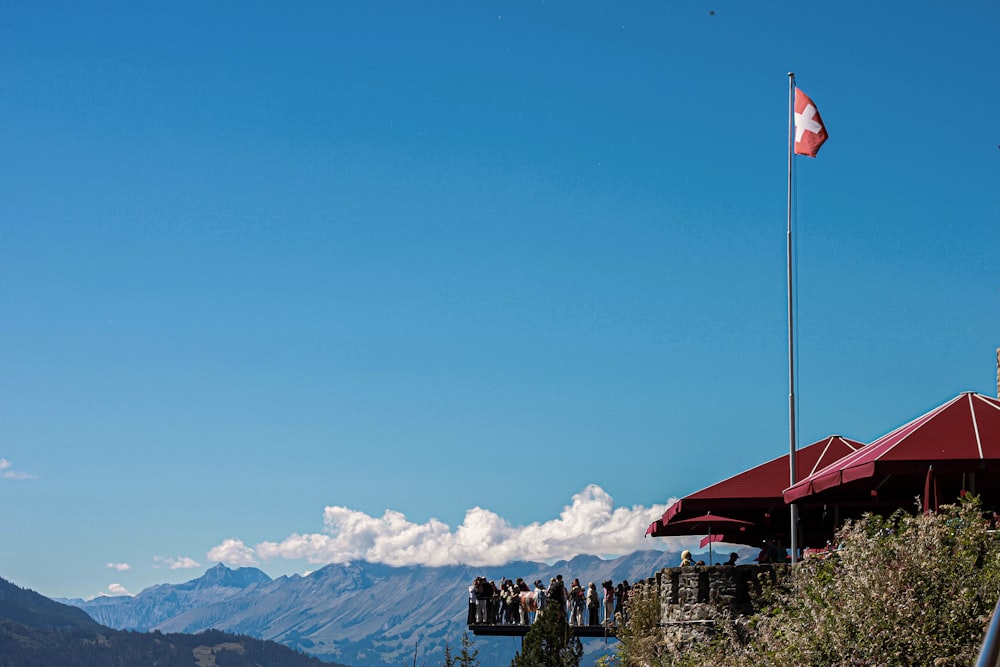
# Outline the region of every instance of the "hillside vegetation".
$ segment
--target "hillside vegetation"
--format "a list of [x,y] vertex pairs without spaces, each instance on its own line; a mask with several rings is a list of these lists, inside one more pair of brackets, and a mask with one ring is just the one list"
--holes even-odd
[[900,512],[886,518],[872,514],[845,526],[838,535],[839,550],[825,559],[810,559],[793,568],[777,583],[765,587],[756,616],[739,619],[717,619],[714,639],[680,649],[663,641],[655,622],[659,603],[656,594],[636,595],[628,628],[622,632],[618,658],[627,667],[726,665],[736,667],[922,665],[949,667],[974,664],[989,617],[1000,593],[1000,547],[984,519],[978,502],[972,497],[960,505],[946,506],[931,516],[913,516]]

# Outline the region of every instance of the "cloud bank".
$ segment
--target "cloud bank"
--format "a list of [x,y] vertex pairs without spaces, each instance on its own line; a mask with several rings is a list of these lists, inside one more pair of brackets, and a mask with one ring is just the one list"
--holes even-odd
[[172,570],[198,568],[201,564],[189,557],[179,557],[175,558],[160,556],[154,556],[154,568],[167,567]]
[[515,560],[554,562],[581,554],[620,555],[639,550],[663,549],[666,545],[661,540],[645,539],[645,530],[650,523],[663,514],[669,504],[615,508],[613,498],[598,485],[591,484],[575,495],[557,518],[524,526],[514,526],[494,512],[478,507],[467,510],[463,523],[454,529],[435,518],[421,524],[410,522],[400,511],[388,510],[379,518],[341,506],[327,506],[323,514],[323,529],[320,533],[292,534],[279,542],[264,541],[251,548],[236,538],[227,539],[207,552],[207,559],[237,566],[249,566],[278,559],[301,560],[320,565],[361,560],[395,566],[417,565],[436,566],[461,564],[476,566],[500,565]]
[[5,479],[19,480],[36,479],[36,475],[13,469],[13,464],[8,460],[4,458],[0,458],[0,478]]
[[131,596],[132,594],[122,585],[118,583],[111,583],[108,587],[108,591],[107,595],[114,596],[120,596],[124,595]]

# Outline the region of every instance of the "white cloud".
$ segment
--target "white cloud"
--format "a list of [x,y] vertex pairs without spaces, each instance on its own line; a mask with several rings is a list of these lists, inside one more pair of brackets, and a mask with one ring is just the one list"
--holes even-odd
[[412,523],[399,511],[387,510],[379,518],[341,506],[329,506],[324,509],[322,533],[292,534],[279,542],[265,541],[251,548],[238,539],[228,539],[208,552],[208,559],[238,565],[256,564],[257,560],[302,559],[315,564],[339,563],[362,560],[398,566],[418,564],[435,566],[452,564],[493,565],[520,559],[551,562],[581,554],[618,555],[644,549],[661,549],[666,546],[662,540],[645,539],[645,528],[666,510],[667,505],[614,507],[613,498],[599,486],[591,484],[575,495],[558,518],[516,527],[494,512],[478,507],[467,510],[463,523],[454,529],[434,518],[425,523]]
[[113,569],[119,572],[127,571],[127,570],[131,569],[129,564],[124,562],[118,563],[114,563],[110,562],[106,565],[108,569]]
[[120,596],[124,595],[131,596],[132,594],[122,585],[118,583],[111,583],[108,587],[108,594],[112,596]]
[[256,564],[256,560],[253,549],[244,545],[241,540],[231,538],[224,540],[223,543],[213,548],[207,553],[206,558],[211,561],[223,562],[229,565],[242,566],[251,566]]
[[38,475],[35,475],[21,471],[14,470],[13,465],[10,461],[4,458],[0,458],[0,478],[5,479],[21,480],[32,479],[36,479]]
[[154,568],[158,568],[162,566],[167,566],[171,570],[196,568],[200,567],[200,563],[189,557],[180,557],[174,558],[159,556],[154,556]]

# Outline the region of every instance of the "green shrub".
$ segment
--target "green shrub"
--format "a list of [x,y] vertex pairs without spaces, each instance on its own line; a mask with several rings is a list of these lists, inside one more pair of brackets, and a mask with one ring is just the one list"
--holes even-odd
[[[971,498],[959,505],[942,506],[939,513],[925,517],[898,512],[887,518],[871,514],[844,527],[837,536],[838,551],[824,560],[810,559],[791,569],[787,578],[765,589],[757,615],[740,619],[717,619],[715,637],[682,653],[662,649],[654,656],[644,652],[645,661],[628,663],[650,665],[817,666],[934,665],[941,667],[973,664],[991,612],[1000,594],[1000,547],[988,530],[977,499]],[[623,641],[620,656],[635,657],[635,649]]]
[[627,620],[618,627],[616,635],[619,640],[618,654],[621,664],[627,667],[642,667],[658,663],[662,651],[669,649],[664,644],[658,630],[661,611],[660,596],[656,586],[644,582],[637,584],[632,588],[626,601]]

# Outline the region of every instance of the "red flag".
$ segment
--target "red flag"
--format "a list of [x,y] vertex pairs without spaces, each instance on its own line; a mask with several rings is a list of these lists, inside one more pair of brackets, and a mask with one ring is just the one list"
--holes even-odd
[[703,548],[711,543],[715,543],[723,541],[723,535],[719,534],[709,535],[701,539],[700,543],[700,547]]
[[795,130],[794,154],[815,157],[819,149],[829,136],[816,107],[810,98],[796,86],[795,93],[794,122]]

